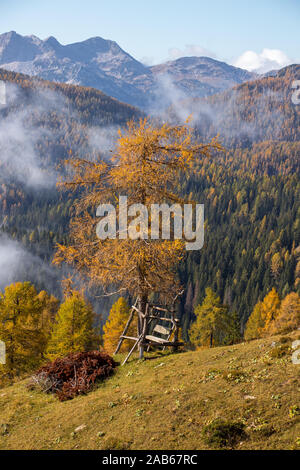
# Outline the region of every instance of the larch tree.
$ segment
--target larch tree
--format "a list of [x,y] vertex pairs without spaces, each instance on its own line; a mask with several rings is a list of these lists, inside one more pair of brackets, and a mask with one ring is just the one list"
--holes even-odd
[[150,226],[145,227],[140,224],[133,237],[127,237],[127,230],[120,229],[120,222],[116,228],[116,239],[99,239],[96,234],[96,228],[99,220],[96,216],[96,209],[100,204],[115,203],[118,214],[120,209],[118,196],[128,196],[128,205],[141,204],[150,212],[151,204],[173,203],[182,205],[189,201],[183,201],[177,194],[180,178],[185,174],[192,172],[196,161],[210,157],[213,151],[221,149],[216,139],[206,144],[198,142],[192,129],[187,122],[184,126],[156,125],[146,118],[137,123],[129,122],[126,129],[120,132],[111,160],[105,160],[100,157],[92,161],[76,158],[69,159],[66,163],[70,171],[61,184],[64,188],[76,191],[77,197],[70,226],[70,236],[71,242],[69,246],[58,245],[54,263],[66,262],[76,268],[91,284],[107,291],[116,286],[118,292],[127,292],[139,298],[139,310],[144,313],[150,295],[155,293],[169,300],[179,289],[175,266],[183,259],[185,251],[184,240],[172,236],[168,239],[152,239]]
[[210,347],[217,346],[224,343],[224,333],[226,334],[228,327],[228,307],[222,304],[221,299],[215,294],[211,288],[207,288],[205,291],[205,297],[201,305],[196,306],[195,311],[196,319],[189,331],[189,336],[191,343],[195,346],[208,346]]
[[46,347],[46,337],[41,327],[40,323],[43,306],[39,298],[35,287],[28,282],[16,283],[6,287],[4,294],[0,294],[0,339],[6,344],[6,364],[2,366],[4,373],[10,377],[17,375],[23,372],[28,371],[37,366]]
[[[110,311],[109,315],[105,324],[103,328],[103,344],[104,350],[111,354],[115,351],[121,334],[124,329],[129,317],[130,309],[128,304],[126,300],[121,296],[113,305]],[[127,350],[132,347],[124,342],[121,347],[120,352],[128,351]],[[127,335],[134,336],[135,332],[128,329]],[[131,330],[134,326],[134,324],[131,324]]]
[[295,330],[300,327],[300,298],[298,294],[293,291],[282,300],[278,314],[275,319],[270,326],[270,332],[273,334],[283,333]]
[[40,326],[42,330],[46,336],[48,341],[51,335],[56,315],[58,311],[60,302],[57,298],[52,295],[50,295],[44,290],[38,294],[38,298],[42,305],[42,311],[40,317]]
[[277,292],[274,287],[265,297],[263,301],[259,301],[255,306],[253,311],[250,316],[247,322],[244,335],[246,340],[249,340],[266,336],[270,335],[271,333],[273,323],[278,316],[281,302]]
[[90,304],[86,302],[83,296],[78,291],[73,291],[71,295],[66,298],[64,302],[60,305],[49,341],[47,346],[46,355],[48,359],[53,360],[58,357],[62,357],[70,353],[82,352],[94,349],[97,345],[97,336],[93,326],[94,320],[94,313]]
[[260,337],[260,332],[261,330],[264,326],[264,321],[262,318],[262,303],[260,300],[255,306],[250,316],[249,317],[245,327],[244,336],[245,340],[252,340]]
[[275,253],[272,257],[271,262],[271,271],[273,276],[276,281],[279,279],[281,271],[282,271],[283,267],[283,265],[280,254],[279,253]]
[[277,292],[274,287],[265,297],[262,303],[262,321],[265,325],[259,331],[261,336],[266,336],[270,334],[271,324],[274,322],[278,315],[281,301]]

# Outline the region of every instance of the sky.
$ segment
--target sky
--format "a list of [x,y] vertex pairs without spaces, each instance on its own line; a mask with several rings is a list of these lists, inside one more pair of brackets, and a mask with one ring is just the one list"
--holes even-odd
[[63,44],[81,41],[94,36],[99,36],[116,41],[121,47],[137,59],[150,65],[187,55],[208,56],[251,70],[266,71],[300,61],[300,0],[71,0],[0,0],[0,33],[13,30],[23,35],[35,35],[43,39],[53,35]]

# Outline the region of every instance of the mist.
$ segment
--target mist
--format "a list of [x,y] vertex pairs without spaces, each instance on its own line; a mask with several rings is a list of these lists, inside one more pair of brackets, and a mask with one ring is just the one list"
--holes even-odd
[[[278,105],[276,111],[272,109],[274,104],[285,103],[289,98],[285,93],[275,92],[267,89],[263,90],[256,98],[251,107],[247,101],[245,102],[241,93],[236,87],[232,89],[207,98],[196,98],[192,97],[181,88],[178,87],[170,75],[161,75],[157,81],[157,88],[151,105],[148,109],[148,113],[153,117],[176,124],[182,124],[190,117],[190,124],[198,130],[202,136],[210,138],[218,134],[220,135],[220,139],[225,143],[233,139],[247,138],[251,141],[264,137],[264,130],[258,123],[260,114],[268,113],[270,123],[276,120],[276,128],[272,128],[272,138],[275,139],[279,138],[280,126],[284,119],[284,113],[278,110]],[[249,113],[256,117],[249,120]],[[247,111],[248,116],[244,116]],[[215,99],[216,95],[220,98]]]
[[23,184],[28,187],[39,189],[44,188],[50,188],[55,186],[57,177],[54,167],[51,168],[43,163],[38,151],[38,146],[46,139],[59,139],[59,130],[52,130],[41,125],[38,121],[44,116],[54,111],[59,112],[67,109],[65,99],[61,94],[48,90],[36,90],[32,96],[23,98],[25,91],[13,84],[7,83],[5,85],[6,104],[0,107],[0,158],[1,180],[8,181],[15,180]]
[[37,256],[31,253],[19,242],[10,238],[7,234],[0,234],[0,290],[3,290],[8,285],[14,282],[20,282],[29,281],[40,286],[43,278],[47,279],[47,285],[56,288],[55,291],[59,290],[59,284],[58,280],[60,276],[56,268],[53,267],[44,262]]

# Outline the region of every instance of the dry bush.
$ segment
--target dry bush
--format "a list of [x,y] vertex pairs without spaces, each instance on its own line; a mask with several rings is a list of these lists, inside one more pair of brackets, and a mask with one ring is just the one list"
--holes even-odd
[[108,354],[98,351],[89,351],[91,352],[73,353],[63,358],[59,358],[54,361],[42,367],[31,377],[31,381],[29,387],[38,389],[48,393],[53,393],[57,395],[60,401],[64,401],[73,398],[77,395],[88,393],[93,387],[95,383],[110,376],[117,364]]

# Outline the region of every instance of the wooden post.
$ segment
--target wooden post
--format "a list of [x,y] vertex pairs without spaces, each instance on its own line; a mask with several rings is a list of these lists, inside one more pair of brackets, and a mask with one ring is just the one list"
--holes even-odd
[[147,319],[148,305],[147,300],[147,296],[141,296],[139,299],[138,306],[139,312],[140,310],[139,317],[139,337],[141,338],[138,345],[139,349],[139,359],[143,359],[144,355],[144,341],[146,333]]
[[178,347],[177,345],[179,338],[179,321],[178,319],[174,319],[174,326],[175,324],[174,331],[174,340],[175,344],[173,348],[174,351],[177,351]]

